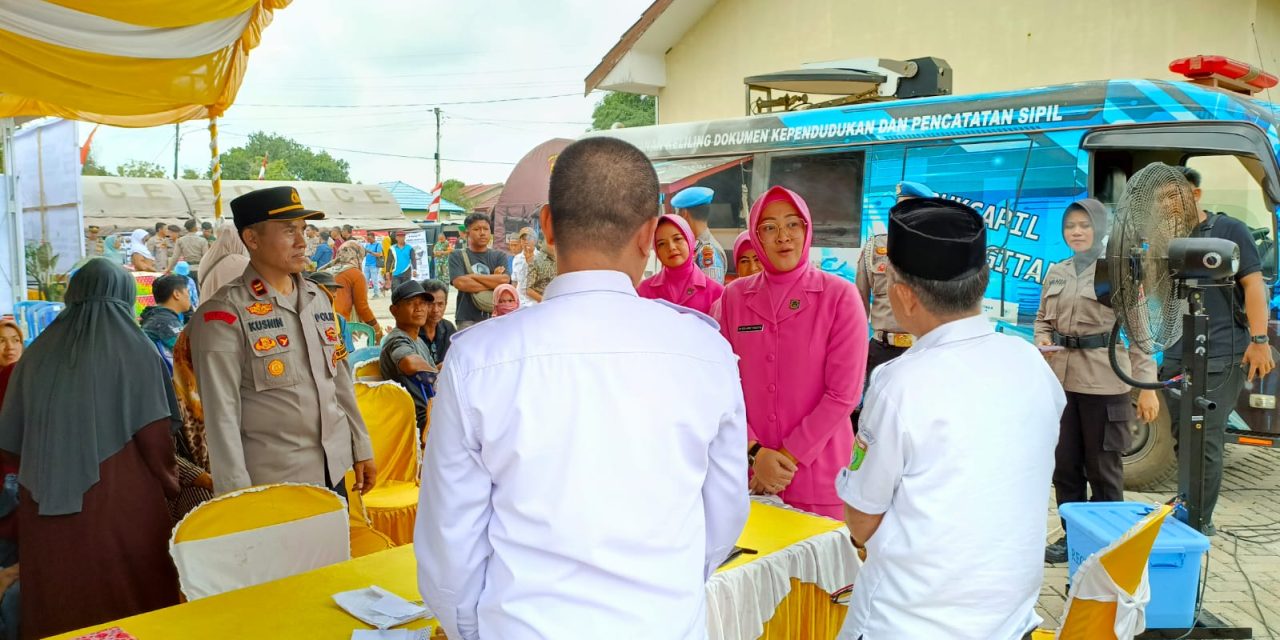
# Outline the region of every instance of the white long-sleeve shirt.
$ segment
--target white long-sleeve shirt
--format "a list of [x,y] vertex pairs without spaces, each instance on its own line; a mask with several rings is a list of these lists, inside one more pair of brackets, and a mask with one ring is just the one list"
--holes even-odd
[[686,639],[706,637],[705,581],[731,550],[746,521],[748,509],[745,408],[734,354],[708,318],[636,295],[630,278],[617,271],[563,273],[548,286],[543,304],[489,320],[455,335],[433,408],[426,447],[415,536],[420,593],[452,639]]

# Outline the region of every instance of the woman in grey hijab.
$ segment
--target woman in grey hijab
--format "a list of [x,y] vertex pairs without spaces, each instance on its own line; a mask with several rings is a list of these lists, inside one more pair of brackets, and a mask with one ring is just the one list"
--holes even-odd
[[[1098,301],[1095,289],[1096,264],[1104,248],[1107,214],[1103,203],[1090,198],[1074,202],[1063,212],[1063,238],[1073,254],[1069,259],[1052,265],[1045,276],[1040,307],[1035,324],[1035,339],[1066,392],[1067,404],[1062,416],[1053,479],[1058,505],[1071,502],[1123,500],[1123,465],[1121,455],[1129,446],[1129,424],[1135,417],[1130,388],[1111,368],[1107,342],[1116,317],[1112,308]],[[1149,383],[1157,378],[1154,359],[1136,349],[1127,352],[1120,344],[1118,362],[1132,378]],[[1137,418],[1149,423],[1156,418],[1160,405],[1155,391],[1143,390],[1138,395]],[[1057,563],[1066,562],[1066,539],[1064,535],[1045,549],[1045,562]]]
[[12,375],[0,413],[0,450],[19,459],[19,560],[22,568],[22,637],[44,637],[178,603],[177,575],[166,549],[171,523],[166,499],[178,493],[177,473],[172,433],[180,421],[171,381],[156,348],[134,321],[135,282],[123,268],[101,257],[87,262],[69,281],[63,312],[30,346]]

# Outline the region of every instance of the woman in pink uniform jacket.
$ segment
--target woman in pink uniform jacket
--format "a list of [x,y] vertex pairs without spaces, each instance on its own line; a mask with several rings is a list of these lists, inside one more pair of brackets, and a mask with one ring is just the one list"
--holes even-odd
[[816,268],[807,260],[812,238],[811,217],[804,199],[783,187],[771,187],[751,208],[748,226],[764,272],[731,285],[721,300],[719,319],[722,333],[740,359],[739,366],[747,407],[749,455],[753,455],[751,488],[754,493],[777,494],[790,506],[842,520],[843,504],[835,491],[835,475],[851,460],[853,437],[849,416],[860,401],[868,341],[866,314],[854,284]]
[[694,236],[688,224],[680,217],[668,214],[661,216],[654,238],[654,250],[663,269],[653,276],[641,282],[637,289],[639,296],[650,299],[660,299],[710,315],[713,304],[720,299],[724,289],[723,285],[706,277],[691,257]]

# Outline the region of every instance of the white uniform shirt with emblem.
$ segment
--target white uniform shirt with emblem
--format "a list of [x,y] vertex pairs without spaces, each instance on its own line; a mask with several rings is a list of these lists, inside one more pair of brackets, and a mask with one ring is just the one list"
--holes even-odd
[[691,639],[706,638],[705,581],[733,548],[748,515],[745,406],[735,356],[710,319],[689,310],[637,297],[632,280],[617,271],[562,273],[547,287],[544,303],[487,321],[455,334],[433,406],[425,454],[415,537],[420,593],[452,639]]
[[1034,609],[1041,588],[1050,480],[1065,397],[1059,383],[1039,352],[1026,341],[994,332],[985,316],[976,316],[941,325],[922,337],[901,357],[876,369],[869,384],[852,463],[836,477],[837,491],[846,503],[865,514],[885,514],[878,529],[867,542],[867,558],[854,589],[841,640],[893,640],[907,638],[1015,640],[1041,622]]

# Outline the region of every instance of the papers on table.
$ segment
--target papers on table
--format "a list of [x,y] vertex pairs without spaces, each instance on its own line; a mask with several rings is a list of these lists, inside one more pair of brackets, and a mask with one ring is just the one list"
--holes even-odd
[[[367,588],[339,593],[333,596],[337,605],[356,618],[380,630],[384,630],[419,619],[430,617],[430,612],[426,607],[412,603],[386,590],[376,586],[371,586]],[[358,637],[364,640],[373,640],[377,638],[392,640],[400,640],[400,635],[357,636],[353,634],[353,640]],[[405,640],[416,640],[417,636],[404,636]]]
[[353,630],[351,640],[430,640],[430,631],[427,629],[415,630]]

